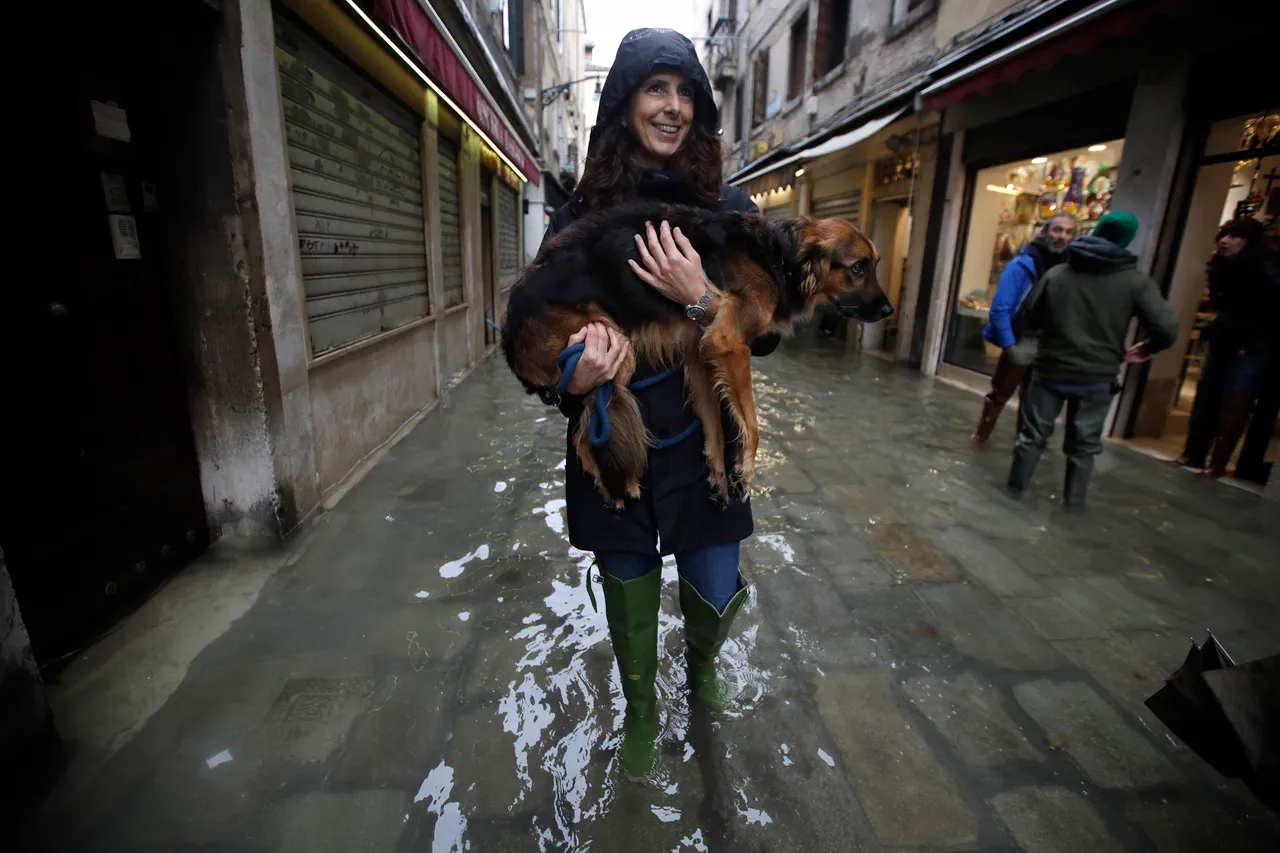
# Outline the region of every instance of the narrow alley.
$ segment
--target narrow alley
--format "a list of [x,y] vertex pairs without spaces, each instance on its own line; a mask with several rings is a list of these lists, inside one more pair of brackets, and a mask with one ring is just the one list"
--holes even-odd
[[1056,496],[1062,461],[1048,456],[1024,504],[1001,493],[1014,418],[1002,423],[990,450],[976,456],[966,448],[978,397],[807,333],[754,365],[763,436],[746,568],[755,591],[722,656],[740,694],[736,712],[718,720],[688,706],[673,566],[666,566],[659,675],[664,749],[656,781],[624,780],[614,758],[623,705],[604,618],[588,595],[590,556],[568,546],[563,516],[564,419],[521,391],[498,358],[488,358],[355,486],[272,555],[215,548],[60,674],[49,690],[71,763],[34,825],[33,850],[92,851],[735,851],[1260,851],[1280,847],[1280,820],[1172,738],[1141,704],[1208,628],[1239,661],[1276,653],[1278,504],[1174,469],[1115,444],[1101,458],[1087,514],[1063,514]]

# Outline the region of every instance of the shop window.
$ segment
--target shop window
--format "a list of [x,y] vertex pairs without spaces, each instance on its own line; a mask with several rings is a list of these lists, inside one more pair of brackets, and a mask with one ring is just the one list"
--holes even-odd
[[844,62],[851,0],[819,0],[813,64],[813,79],[819,80],[838,67]]
[[1118,140],[1030,158],[974,171],[970,181],[972,198],[958,266],[955,303],[949,327],[946,360],[957,366],[991,375],[1001,350],[984,340],[982,331],[989,321],[989,313],[997,282],[1006,265],[1035,238],[1050,218],[1064,212],[1076,218],[1076,237],[1090,233],[1097,221],[1109,208],[1116,181],[1124,141]]
[[769,53],[766,49],[757,54],[753,62],[752,79],[753,92],[752,121],[752,127],[760,125],[765,119],[768,100]]
[[798,98],[804,89],[808,32],[808,12],[804,11],[791,26],[790,34],[787,97],[789,101]]

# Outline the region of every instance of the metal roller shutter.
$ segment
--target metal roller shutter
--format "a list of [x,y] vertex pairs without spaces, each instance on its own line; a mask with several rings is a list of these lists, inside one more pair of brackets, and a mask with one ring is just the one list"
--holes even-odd
[[318,355],[429,315],[424,213],[418,117],[382,92],[294,24],[277,15],[275,22],[278,64],[312,355]]
[[762,214],[765,220],[770,223],[784,219],[791,218],[791,208],[790,204],[783,204],[762,209]]
[[810,215],[816,218],[842,218],[857,225],[859,219],[861,203],[861,191],[856,191],[849,193],[816,199],[812,202]]
[[519,270],[520,264],[519,231],[519,200],[517,192],[504,184],[500,184],[498,190],[498,238],[499,278],[501,286],[505,288],[511,285]]
[[465,303],[461,221],[459,195],[459,148],[448,139],[438,135],[438,164],[440,184],[440,232],[442,255],[442,273],[444,308],[448,309]]

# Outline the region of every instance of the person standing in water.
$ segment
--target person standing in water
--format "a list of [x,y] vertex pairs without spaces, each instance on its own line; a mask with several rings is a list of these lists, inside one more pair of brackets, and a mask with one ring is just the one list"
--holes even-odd
[[1074,238],[1077,222],[1072,214],[1059,213],[1049,219],[1035,238],[1003,268],[990,308],[989,323],[983,330],[983,339],[1001,348],[1002,352],[991,379],[991,389],[985,398],[979,422],[971,441],[972,447],[976,450],[986,446],[1004,407],[1015,393],[1019,394],[1019,411],[1033,352],[1021,353],[1017,345],[1024,335],[1019,309],[1035,285],[1046,272],[1064,260],[1064,251]]
[[[662,555],[674,554],[679,572],[679,600],[685,623],[689,681],[696,699],[713,712],[725,710],[731,698],[714,661],[750,591],[739,570],[739,545],[754,529],[749,501],[719,506],[709,489],[700,430],[670,447],[650,449],[641,498],[628,501],[619,512],[604,503],[572,447],[584,396],[614,377],[629,347],[624,336],[593,323],[564,342],[585,347],[565,396],[552,400],[569,419],[565,481],[569,538],[574,547],[593,552],[602,575],[606,614],[627,704],[620,753],[622,768],[632,778],[648,776],[657,762],[658,706],[655,686]],[[591,132],[584,171],[573,199],[556,211],[544,240],[555,236],[580,217],[637,198],[700,206],[717,212],[759,211],[742,191],[722,184],[723,152],[711,86],[690,40],[671,29],[633,29],[624,37],[602,89],[597,122]],[[631,261],[637,277],[685,309],[689,324],[709,325],[719,305],[696,252],[683,235],[656,221],[635,237],[639,262]],[[658,438],[678,435],[696,420],[678,371],[634,392],[648,428]],[[754,341],[753,354],[766,355],[778,345],[776,335]],[[637,363],[633,384],[668,372]],[[727,435],[733,429],[722,412]]]

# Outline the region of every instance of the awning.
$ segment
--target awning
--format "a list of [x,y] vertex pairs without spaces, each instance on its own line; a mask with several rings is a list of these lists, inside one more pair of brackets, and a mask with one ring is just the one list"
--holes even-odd
[[800,161],[806,161],[837,152],[850,147],[870,137],[899,118],[906,112],[906,108],[901,108],[880,118],[870,120],[851,130],[833,137],[824,142],[802,150],[782,160],[770,164],[734,180],[734,184],[739,186],[761,175],[788,167]]
[[1100,0],[1073,14],[926,87],[922,92],[924,112],[939,111],[967,97],[989,91],[999,85],[1016,81],[1029,71],[1047,71],[1067,56],[1091,54],[1104,40],[1131,37],[1139,33],[1158,15],[1182,13],[1189,6],[1188,0]]
[[[375,16],[393,29],[412,50],[438,87],[456,106],[480,133],[508,162],[519,175],[537,185],[542,177],[536,159],[523,144],[513,127],[450,38],[432,19],[417,0],[374,0],[373,7]],[[346,0],[347,4],[371,25],[377,26],[353,0]]]

